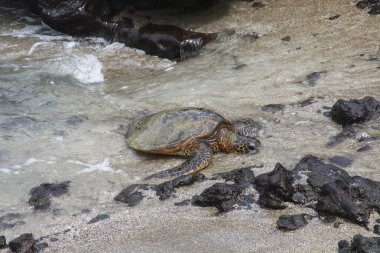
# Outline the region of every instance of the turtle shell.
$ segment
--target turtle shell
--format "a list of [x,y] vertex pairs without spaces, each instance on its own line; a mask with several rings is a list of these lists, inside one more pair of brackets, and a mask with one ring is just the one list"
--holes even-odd
[[210,110],[199,108],[180,108],[160,112],[150,115],[145,116],[132,123],[128,144],[133,149],[149,153],[166,153],[168,154],[178,152],[181,148],[181,144],[185,143],[194,139],[210,136],[221,122],[226,122],[227,120],[220,115]]

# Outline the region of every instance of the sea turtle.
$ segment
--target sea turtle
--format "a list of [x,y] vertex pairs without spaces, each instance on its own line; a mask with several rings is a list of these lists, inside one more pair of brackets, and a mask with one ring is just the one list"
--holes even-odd
[[188,158],[185,162],[171,169],[152,175],[147,178],[176,176],[184,174],[192,174],[205,168],[210,162],[213,153],[222,152],[230,153],[234,152],[239,153],[257,153],[261,146],[259,140],[255,138],[259,128],[257,123],[249,119],[239,120],[232,123],[220,115],[208,109],[189,107],[191,108],[181,108],[163,111],[145,116],[133,122],[130,126],[126,137],[128,138],[127,143],[132,149],[146,153],[155,154],[162,154],[182,156]]

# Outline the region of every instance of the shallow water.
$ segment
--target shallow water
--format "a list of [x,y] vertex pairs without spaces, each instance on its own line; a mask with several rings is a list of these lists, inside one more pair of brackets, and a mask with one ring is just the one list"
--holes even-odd
[[[151,22],[181,25],[186,28],[219,33],[218,39],[205,47],[197,57],[178,63],[149,56],[138,50],[128,48],[118,43],[109,44],[98,38],[77,39],[52,31],[39,20],[22,10],[5,8],[0,9],[0,187],[1,198],[0,217],[14,212],[22,215],[6,222],[16,224],[13,228],[0,230],[8,239],[25,232],[32,232],[36,238],[71,228],[74,232],[48,248],[53,252],[80,252],[91,247],[91,252],[105,251],[99,245],[93,246],[90,238],[99,238],[110,252],[143,252],[188,251],[194,247],[203,253],[223,249],[233,252],[253,251],[288,252],[283,243],[304,241],[291,252],[304,252],[306,248],[318,252],[335,250],[338,239],[348,239],[356,233],[368,233],[363,229],[348,223],[337,230],[315,221],[302,231],[286,235],[275,230],[275,220],[281,214],[265,210],[238,211],[222,216],[214,216],[214,210],[189,207],[173,207],[174,203],[201,192],[209,182],[178,190],[176,199],[160,202],[156,199],[145,200],[141,205],[131,208],[113,202],[113,198],[121,189],[133,183],[141,183],[144,177],[178,164],[181,159],[140,155],[128,148],[121,131],[133,118],[153,112],[176,107],[195,106],[212,109],[230,119],[251,117],[263,125],[265,131],[260,138],[264,149],[257,155],[219,154],[204,172],[208,175],[249,165],[264,165],[254,172],[258,174],[272,170],[278,161],[290,170],[305,154],[312,154],[325,158],[341,155],[354,159],[354,163],[346,169],[352,175],[361,175],[379,181],[379,140],[365,143],[353,139],[328,149],[325,144],[342,129],[322,114],[339,99],[362,98],[368,94],[380,100],[380,61],[372,59],[379,56],[380,35],[377,27],[380,16],[371,16],[355,7],[355,1],[287,1],[266,1],[267,7],[256,10],[249,3],[237,1],[223,2],[214,8],[192,17],[174,15],[153,17]],[[47,212],[36,212],[27,204],[29,189],[45,182],[60,182],[71,180],[69,195],[53,199],[52,209]],[[379,120],[366,124],[361,134],[378,137],[380,133]],[[99,213],[109,213],[112,219],[104,224],[84,225]],[[266,104],[285,104],[284,111],[270,113],[260,110]],[[324,71],[313,87],[307,83],[307,74]],[[358,153],[357,149],[368,144],[373,148],[370,152]],[[143,17],[152,13],[138,13],[135,19],[141,23],[146,22]],[[311,98],[313,103],[303,107],[298,103]],[[107,233],[115,241],[106,243]],[[340,18],[333,20],[327,18],[338,14]],[[259,234],[273,241],[270,245]],[[127,244],[122,238],[128,238],[134,242]],[[290,42],[280,40],[290,35]]]

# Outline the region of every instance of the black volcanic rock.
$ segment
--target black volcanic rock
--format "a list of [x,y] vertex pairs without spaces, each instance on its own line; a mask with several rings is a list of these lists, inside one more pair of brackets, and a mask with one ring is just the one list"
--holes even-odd
[[3,249],[7,247],[6,240],[5,236],[0,236],[0,249]]
[[34,13],[40,16],[43,22],[54,30],[78,37],[102,37],[108,41],[124,43],[128,46],[140,49],[144,51],[148,54],[179,61],[195,55],[202,47],[212,40],[216,39],[216,34],[196,32],[179,28],[174,26],[149,24],[144,26],[139,29],[133,26],[133,21],[129,20],[115,22],[112,18],[128,6],[141,7],[145,6],[149,9],[156,8],[173,7],[182,9],[186,7],[198,5],[200,6],[211,5],[215,2],[210,0],[204,1],[192,0],[194,1],[172,1],[168,0],[160,1],[152,1],[148,0],[138,1],[126,1],[116,0],[110,1],[88,0],[33,0],[29,1],[23,0]]
[[278,229],[282,230],[287,231],[295,230],[305,226],[308,224],[308,221],[306,220],[307,214],[304,213],[302,214],[286,215],[282,215],[278,218],[277,223],[277,225]]
[[30,192],[31,198],[27,201],[30,205],[34,206],[34,209],[41,209],[43,210],[49,208],[51,204],[51,202],[50,198],[53,197],[58,197],[64,194],[67,194],[69,187],[70,181],[65,181],[65,182],[53,184],[49,183],[45,183],[31,189]]
[[339,241],[338,245],[339,249],[338,253],[373,253],[380,252],[380,237],[365,237],[359,234],[358,234],[353,237],[351,244],[347,241],[345,240]]
[[30,233],[25,233],[21,235],[13,240],[9,242],[9,247],[12,252],[19,253],[31,253],[35,252],[34,248],[35,241],[33,235]]
[[257,176],[255,182],[256,190],[260,193],[260,197],[258,202],[261,206],[274,209],[283,209],[287,207],[282,201],[290,201],[293,194],[292,182],[291,173],[279,163],[277,163],[273,171],[269,173],[265,173]]
[[363,203],[359,203],[360,198],[355,198],[353,194],[349,185],[341,180],[336,180],[336,181],[328,183],[323,186],[321,190],[319,199],[316,205],[316,210],[321,213],[326,213],[346,218],[362,226],[367,227],[370,213],[370,209]]
[[255,178],[253,173],[252,170],[253,167],[244,167],[246,168],[237,169],[227,172],[215,174],[213,179],[218,179],[220,178],[225,180],[226,181],[232,181],[239,185],[245,185],[253,183]]
[[339,179],[349,184],[351,181],[349,174],[345,171],[331,164],[326,164],[320,159],[314,156],[308,155],[301,159],[292,172],[292,177],[294,181],[293,185],[295,193],[292,198],[294,202],[299,203],[309,203],[307,202],[318,200],[320,191],[324,184],[335,181],[335,180]]
[[244,189],[235,184],[217,183],[203,191],[200,195],[195,195],[192,200],[192,204],[196,206],[209,207],[215,207],[221,212],[225,212],[229,211],[233,209],[235,204],[237,204],[239,195],[240,195]]
[[354,123],[359,123],[367,121],[378,118],[380,115],[380,103],[372,97],[368,96],[360,100],[358,99],[352,99],[348,101],[347,100],[339,99],[333,106],[330,113],[332,120],[342,125],[348,125]]
[[137,205],[144,197],[143,192],[146,191],[152,190],[156,190],[156,186],[155,185],[145,184],[132,184],[121,191],[114,199],[116,201],[127,203],[130,207]]
[[87,224],[93,224],[103,220],[111,218],[110,217],[110,215],[106,214],[99,214],[93,218],[90,221],[89,220]]

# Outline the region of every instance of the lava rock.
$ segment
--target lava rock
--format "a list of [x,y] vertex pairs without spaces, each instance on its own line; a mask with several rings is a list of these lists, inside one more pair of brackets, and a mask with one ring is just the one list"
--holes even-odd
[[35,241],[33,235],[30,233],[25,233],[21,235],[13,240],[9,242],[9,247],[12,252],[19,253],[32,253],[34,250],[33,246],[34,248]]
[[352,183],[351,182],[351,178],[347,172],[331,164],[326,164],[320,159],[312,155],[308,155],[301,159],[292,172],[293,184],[296,193],[292,198],[294,202],[299,203],[306,203],[312,201],[318,200],[320,191],[324,184],[340,179],[348,184]]
[[260,196],[258,203],[264,207],[275,209],[283,209],[287,207],[282,201],[290,201],[293,194],[292,182],[291,173],[284,167],[279,163],[277,163],[273,171],[269,173],[265,173],[258,176],[255,181],[256,190],[259,192]]
[[374,233],[379,235],[380,233],[380,225],[376,224],[377,225],[374,225],[373,231]]
[[205,180],[206,178],[203,174],[199,173],[194,173],[196,174],[187,175],[183,175],[178,177],[174,179],[163,183],[156,186],[156,195],[159,196],[160,200],[164,200],[169,198],[173,192],[175,188],[192,185],[193,184],[197,182],[201,182]]
[[380,237],[365,237],[359,234],[358,234],[353,237],[353,238],[350,245],[348,241],[343,240],[338,242],[339,251],[337,252],[342,253],[353,253],[366,252],[371,253],[380,252]]
[[265,7],[265,4],[259,1],[254,1],[251,6],[254,8],[259,9]]
[[175,26],[155,25],[149,24],[139,29],[133,27],[133,23],[129,20],[114,22],[112,18],[128,6],[133,6],[136,8],[145,6],[149,9],[155,8],[172,7],[183,9],[192,6],[199,6],[203,7],[213,5],[215,1],[211,0],[203,1],[194,0],[190,1],[174,1],[170,0],[158,1],[145,0],[141,1],[109,1],[87,0],[38,0],[28,1],[24,0],[27,6],[36,14],[40,16],[43,22],[53,29],[73,36],[84,37],[94,36],[95,37],[101,37],[112,42],[116,41],[125,44],[130,47],[138,48],[149,54],[174,60],[183,60],[197,53],[200,48],[216,38],[216,34],[209,34],[185,30]]
[[282,230],[289,231],[295,230],[305,226],[308,224],[308,221],[306,220],[307,214],[303,213],[304,214],[286,215],[282,215],[278,218],[277,223],[277,225],[278,229]]
[[284,110],[285,106],[286,105],[278,104],[270,104],[263,106],[261,109],[262,111],[272,113],[276,113],[276,112]]
[[44,210],[50,207],[51,203],[50,197],[58,197],[68,192],[70,181],[66,181],[64,182],[55,184],[47,183],[42,184],[39,186],[35,187],[30,190],[30,194],[31,196],[28,202],[30,205],[34,206],[34,209],[39,210],[37,209]]
[[332,16],[328,18],[330,20],[334,20],[339,18],[341,16],[338,14],[333,16]]
[[218,179],[220,178],[225,180],[226,181],[232,181],[239,185],[244,186],[253,183],[255,178],[253,173],[252,170],[253,167],[244,167],[246,168],[236,169],[228,172],[215,174],[213,178],[211,179]]
[[306,76],[306,80],[303,83],[309,86],[315,86],[320,78],[324,77],[326,75],[327,71],[321,71],[317,72],[313,72],[309,74]]
[[113,200],[125,203],[126,203],[131,207],[137,205],[144,198],[143,191],[153,190],[157,190],[155,185],[145,184],[134,184],[127,187],[120,192]]
[[356,124],[352,124],[354,125],[349,125],[343,126],[342,131],[338,134],[330,139],[326,146],[329,147],[333,147],[344,142],[344,141],[348,139],[352,139],[356,138],[357,135],[359,130],[359,126]]
[[88,222],[87,224],[93,224],[106,219],[108,219],[111,217],[107,214],[100,214],[98,215],[89,221]]
[[360,9],[364,9],[369,5],[368,1],[364,0],[366,1],[359,1],[356,5],[356,7]]
[[350,220],[353,222],[365,227],[367,227],[369,221],[370,211],[364,203],[358,203],[359,199],[354,197],[348,184],[342,180],[336,180],[336,181],[324,184],[321,190],[319,199],[316,205],[316,210],[319,212],[326,213],[339,216]]
[[330,113],[333,121],[344,126],[344,125],[348,125],[354,123],[359,123],[367,121],[378,118],[380,115],[380,103],[372,97],[368,96],[360,100],[358,99],[352,99],[348,101],[341,99],[338,100],[333,106]]
[[6,240],[5,236],[0,236],[0,249],[3,249],[7,247]]
[[330,158],[329,161],[342,167],[348,167],[352,164],[353,160],[349,158],[342,156],[334,156]]
[[356,150],[356,151],[360,153],[367,152],[372,150],[372,147],[370,145],[366,145],[362,147]]
[[9,229],[19,225],[24,225],[25,223],[24,221],[20,220],[22,218],[21,214],[17,213],[9,213],[1,217],[0,218],[0,231],[3,230]]
[[286,36],[280,39],[284,42],[288,42],[292,39],[291,38],[290,36]]
[[193,196],[192,201],[192,205],[204,207],[215,207],[221,212],[225,212],[229,211],[233,209],[235,204],[237,204],[239,195],[240,195],[244,189],[235,184],[217,183],[203,191],[200,195]]
[[34,246],[35,247],[33,247],[36,252],[40,252],[47,248],[48,246],[49,245],[45,242],[36,242]]

